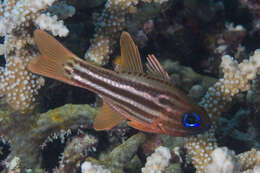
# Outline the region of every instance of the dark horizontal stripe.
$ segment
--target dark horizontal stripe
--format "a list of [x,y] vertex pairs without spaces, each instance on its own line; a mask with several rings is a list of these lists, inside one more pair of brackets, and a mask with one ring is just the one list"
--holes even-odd
[[[137,112],[135,110],[137,109],[130,109],[129,111],[129,108],[121,104],[116,104],[117,107],[122,110],[122,113],[123,111],[125,115],[126,114],[131,117],[128,119],[133,120],[134,120],[144,123],[149,124],[153,122],[155,120],[151,119],[147,118],[148,117],[142,118],[141,118],[138,116],[136,116],[136,112],[137,113],[140,115],[140,112]],[[133,113],[134,110],[135,113]],[[150,119],[148,120],[145,119]],[[131,110],[133,111],[130,111]]]
[[[147,100],[143,97],[136,95],[133,96],[132,94],[126,95],[124,95],[128,93],[127,91],[120,88],[117,88],[112,85],[110,85],[105,82],[101,80],[99,80],[88,74],[82,72],[77,69],[74,69],[74,74],[78,75],[79,76],[85,80],[94,84],[98,86],[101,86],[106,89],[113,93],[113,92],[121,96],[128,98],[134,102],[132,103],[135,103],[142,106],[143,105],[144,105],[152,110],[156,107],[160,108],[152,102],[148,100]],[[128,107],[134,112],[138,112],[140,116],[141,115],[145,116],[145,117],[150,119],[155,118],[154,116],[139,108],[134,105],[130,104],[130,103],[116,97],[112,94],[108,92],[105,92],[101,87],[99,90],[99,87],[92,87],[81,81],[77,80],[74,77],[75,82],[76,82],[95,92],[104,96],[110,98],[115,101]],[[143,103],[150,104],[154,104],[152,105],[146,105]]]
[[[116,78],[116,80],[111,79],[111,74],[109,78],[105,78],[111,82],[105,82],[104,80],[100,80],[95,77],[94,77],[91,75],[78,70],[74,68],[74,73],[83,78],[90,81],[111,91],[128,98],[138,103],[138,104],[142,104],[146,105],[152,109],[157,109],[157,111],[161,110],[161,107],[160,107],[151,101],[146,99],[146,98],[139,95],[133,94],[135,93],[130,93],[131,91],[126,87],[120,88],[113,85],[112,82],[115,82],[121,85],[132,87],[133,87],[135,90],[137,86],[133,85],[133,83],[131,82],[125,83],[121,83],[121,82],[120,78]],[[102,91],[95,89],[99,94],[103,95],[106,94]],[[146,94],[149,94],[149,92],[141,91],[143,90],[137,90]],[[103,78],[105,77],[103,76],[99,75]],[[93,73],[95,72],[90,71]],[[100,74],[95,73],[98,75]],[[88,70],[87,68],[86,70]]]
[[[135,106],[123,100],[118,98],[113,95],[109,94],[108,92],[104,92],[103,90],[98,91],[99,90],[95,90],[97,89],[95,88],[92,89],[97,91],[96,92],[99,92],[102,96],[107,97],[117,103],[117,105],[121,105],[121,107],[126,107],[133,111],[133,112],[137,112],[140,115],[145,117],[144,119],[140,118],[134,114],[132,113],[128,115],[134,117],[135,117],[139,119],[142,119],[144,121],[146,118],[151,119],[155,117],[151,117],[151,114],[149,114],[143,110],[142,110]],[[81,81],[75,79],[72,81],[74,81],[79,84],[85,86],[83,85],[87,85]],[[89,86],[88,87],[89,89]]]
[[[146,99],[145,97],[131,93],[131,89],[125,88],[126,87],[120,88],[117,87],[112,84],[113,82],[117,83],[121,85],[132,87],[136,90],[142,93],[147,94],[153,97],[156,97],[162,93],[169,95],[170,98],[175,98],[170,103],[169,107],[178,109],[186,105],[188,103],[183,103],[183,100],[176,95],[174,96],[172,92],[168,93],[163,90],[159,90],[150,86],[146,86],[141,83],[137,81],[135,82],[128,80],[116,75],[116,73],[108,70],[103,70],[99,67],[95,67],[91,65],[84,63],[77,63],[80,67],[89,71],[94,74],[100,76],[101,80],[85,72],[77,70],[73,67],[73,73],[92,83],[96,85],[96,87],[92,87],[85,84],[81,81],[77,81],[80,85],[84,85],[90,90],[106,97],[110,98],[114,100],[118,103],[123,105],[127,107],[132,111],[144,116],[149,119],[159,118],[146,112],[146,111],[136,107],[133,105],[123,100],[117,98],[111,93],[115,93],[121,96],[128,98],[138,105],[143,105],[146,107],[159,112],[163,111],[163,107],[160,106],[152,101]],[[140,73],[135,73],[140,77],[145,77],[149,80],[155,80],[160,82],[164,80],[158,80],[158,78],[154,78],[144,74]],[[165,117],[165,119],[170,118],[170,121],[177,123],[175,119],[177,115],[168,115],[171,117]],[[101,90],[98,86],[105,88],[111,92],[105,92]],[[106,79],[111,82],[107,82],[102,79]],[[67,65],[72,66],[74,65],[70,64]],[[128,73],[132,75],[132,73]],[[168,114],[164,114],[165,116]]]
[[[146,86],[141,83],[137,81],[135,81],[133,82],[118,76],[115,76],[115,72],[111,71],[105,70],[102,68],[83,62],[78,62],[78,63],[81,67],[86,69],[104,78],[106,78],[119,83],[125,85],[133,87],[138,91],[147,93],[152,96],[156,97],[159,94],[163,92],[167,95],[171,96],[171,98],[174,98],[176,103],[175,105],[176,105],[178,101],[180,103],[179,106],[181,106],[190,105],[188,104],[183,102],[183,98],[180,98],[176,93],[175,95],[173,91],[166,93],[165,92],[163,87],[162,90],[159,90],[153,87]],[[121,72],[128,75],[137,76],[145,78],[147,80],[155,81],[168,86],[168,87],[172,87],[173,86],[169,81],[143,73],[135,72]]]

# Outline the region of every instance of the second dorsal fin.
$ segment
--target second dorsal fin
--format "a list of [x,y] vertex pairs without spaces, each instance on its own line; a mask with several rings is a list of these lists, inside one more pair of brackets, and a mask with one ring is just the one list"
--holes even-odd
[[118,68],[118,71],[122,71],[139,72],[143,72],[143,69],[141,60],[138,48],[137,47],[131,37],[129,33],[125,32],[124,31],[121,35],[120,41],[121,53],[121,57],[120,64]]
[[147,59],[148,63],[146,63],[147,68],[149,72],[150,73],[156,76],[158,76],[164,79],[169,80],[170,80],[170,78],[168,74],[164,69],[160,63],[154,55],[148,55]]

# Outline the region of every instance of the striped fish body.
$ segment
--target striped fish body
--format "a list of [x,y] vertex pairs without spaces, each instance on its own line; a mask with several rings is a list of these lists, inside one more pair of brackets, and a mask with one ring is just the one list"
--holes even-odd
[[[183,126],[183,114],[190,112],[195,112],[200,115],[204,115],[205,113],[202,109],[194,104],[182,91],[178,89],[169,81],[147,74],[139,72],[115,72],[91,65],[79,59],[78,60],[75,59],[64,66],[65,72],[72,81],[78,85],[83,87],[104,97],[111,103],[129,120],[143,124],[146,126],[154,126],[158,131],[160,133],[177,136],[182,136],[185,134],[189,135],[197,133],[204,129],[199,128],[189,129]],[[200,126],[208,128],[207,124]],[[148,127],[142,130],[150,131]]]
[[[133,46],[124,48],[127,50],[122,50],[122,41],[121,44],[121,52],[124,56],[125,60],[118,71],[114,71],[102,68],[86,62],[77,57],[59,44],[56,40],[42,31],[38,31],[40,35],[48,38],[46,42],[53,42],[55,43],[49,44],[51,48],[44,46],[36,37],[36,41],[43,56],[37,58],[30,63],[28,67],[32,72],[56,79],[70,84],[76,86],[84,88],[102,96],[104,100],[104,104],[96,118],[94,125],[95,130],[107,130],[113,127],[124,119],[130,120],[128,124],[137,129],[148,132],[164,134],[172,136],[185,136],[198,133],[209,128],[210,121],[205,111],[196,104],[180,90],[175,87],[170,81],[167,73],[162,69],[160,65],[154,57],[149,57],[147,62],[150,62],[150,74],[144,73],[140,62],[139,53],[130,37],[129,44]],[[51,51],[56,47],[59,51]],[[66,58],[62,58],[60,51]],[[132,55],[128,55],[132,52],[136,52]],[[193,126],[193,123],[198,124]],[[56,58],[54,62],[52,61]]]

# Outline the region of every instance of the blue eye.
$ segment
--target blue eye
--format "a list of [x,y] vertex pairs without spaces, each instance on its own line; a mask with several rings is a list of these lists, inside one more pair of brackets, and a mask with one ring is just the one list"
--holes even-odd
[[200,125],[200,120],[201,122],[200,116],[195,113],[187,113],[184,115],[183,122],[184,126],[188,128],[199,127]]

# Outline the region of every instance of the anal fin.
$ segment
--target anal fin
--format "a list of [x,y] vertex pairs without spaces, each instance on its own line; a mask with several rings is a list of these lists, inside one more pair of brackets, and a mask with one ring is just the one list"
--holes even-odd
[[94,129],[97,130],[108,130],[112,128],[123,121],[126,118],[113,108],[113,107],[117,107],[112,103],[108,103],[104,98],[103,103],[103,104],[98,113],[98,114],[95,119],[94,124]]

